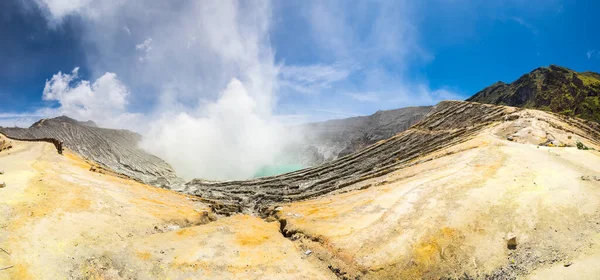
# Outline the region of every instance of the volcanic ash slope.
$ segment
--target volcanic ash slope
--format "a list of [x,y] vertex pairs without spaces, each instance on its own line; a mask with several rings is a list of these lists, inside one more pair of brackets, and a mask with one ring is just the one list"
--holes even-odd
[[[518,277],[544,279],[595,279],[600,273],[600,130],[597,124],[534,110],[455,101],[440,103],[420,122],[408,130],[363,150],[317,167],[278,176],[246,181],[217,182],[193,181],[186,185],[187,196],[109,175],[90,172],[87,163],[67,149],[62,157],[47,143],[13,141],[13,149],[0,152],[0,167],[6,171],[0,178],[7,186],[0,191],[0,246],[11,254],[0,251],[0,270],[0,279],[106,278],[111,279],[240,279],[356,279],[509,279]],[[586,150],[576,148],[577,140],[590,149]]]

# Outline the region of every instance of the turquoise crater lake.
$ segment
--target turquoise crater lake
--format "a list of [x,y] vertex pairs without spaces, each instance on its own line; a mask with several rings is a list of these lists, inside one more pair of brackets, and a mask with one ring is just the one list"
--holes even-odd
[[263,166],[260,170],[255,173],[253,177],[256,178],[262,177],[273,176],[291,172],[299,170],[304,168],[304,166],[297,164],[287,164],[283,165],[269,165]]

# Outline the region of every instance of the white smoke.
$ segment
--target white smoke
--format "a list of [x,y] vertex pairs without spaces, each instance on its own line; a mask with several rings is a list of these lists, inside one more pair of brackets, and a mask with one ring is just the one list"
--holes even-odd
[[[59,112],[82,120],[93,119],[103,126],[123,128],[133,128],[144,135],[142,147],[170,163],[180,175],[186,178],[227,179],[250,178],[263,166],[272,162],[286,141],[286,134],[282,133],[279,123],[272,113],[276,99],[277,79],[279,66],[275,65],[268,34],[271,22],[271,9],[269,1],[254,1],[250,3],[232,0],[216,1],[184,1],[140,0],[122,1],[118,0],[90,1],[35,0],[47,13],[51,26],[64,21],[69,15],[82,18],[84,45],[90,47],[86,54],[92,77],[100,77],[93,82],[78,79],[78,68],[70,74],[57,73],[49,80],[44,91],[44,99],[58,101],[61,106],[48,114]],[[143,115],[126,113],[128,103],[153,105],[153,109]]]
[[[267,0],[171,1],[153,0],[34,0],[46,12],[50,27],[58,28],[72,16],[83,31],[81,35],[90,82],[76,80],[77,73],[67,74],[59,73],[46,99],[59,101],[61,107],[52,110],[85,119],[92,119],[104,126],[133,129],[144,135],[143,148],[167,160],[185,178],[226,179],[248,178],[265,165],[271,164],[287,144],[298,145],[298,136],[282,130],[281,117],[274,114],[279,93],[287,97],[294,95],[293,102],[281,102],[279,109],[295,114],[292,118],[311,118],[319,113],[328,116],[346,117],[410,105],[434,104],[443,97],[453,96],[449,90],[432,89],[425,83],[407,83],[403,77],[410,60],[430,60],[429,55],[417,45],[418,35],[410,21],[412,1],[361,1],[349,6],[346,1],[302,1],[300,5],[281,1],[276,7],[289,5],[287,12],[300,16],[302,26],[291,26],[291,38],[310,45],[307,49],[318,52],[317,58],[298,64],[276,63],[270,39],[285,13],[274,20],[271,2]],[[94,101],[104,95],[109,84],[122,95],[124,102]],[[285,42],[282,46],[292,46],[297,42]],[[372,112],[356,112],[370,107]]]
[[274,119],[261,116],[257,102],[252,98],[239,80],[233,79],[222,92],[218,100],[204,107],[207,116],[201,117],[195,117],[185,113],[167,115],[155,123],[143,142],[143,147],[172,163],[177,171],[185,177],[192,177],[204,174],[210,175],[209,179],[239,179],[248,178],[254,175],[258,167],[273,162],[277,152],[281,150],[283,142],[281,138],[283,134],[280,126]]

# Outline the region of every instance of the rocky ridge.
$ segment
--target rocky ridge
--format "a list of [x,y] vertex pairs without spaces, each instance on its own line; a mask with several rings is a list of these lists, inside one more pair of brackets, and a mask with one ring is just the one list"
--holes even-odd
[[65,116],[52,119],[42,119],[28,128],[0,128],[0,132],[12,138],[21,140],[34,139],[57,139],[64,142],[64,146],[107,169],[153,186],[165,187],[182,182],[170,165],[159,158],[148,153],[136,146],[141,139],[139,134],[126,130],[99,128],[93,121],[81,122]]

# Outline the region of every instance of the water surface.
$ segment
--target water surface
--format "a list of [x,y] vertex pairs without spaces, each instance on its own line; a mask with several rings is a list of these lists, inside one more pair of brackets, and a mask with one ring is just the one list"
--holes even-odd
[[255,173],[254,178],[273,176],[291,172],[299,170],[305,167],[301,166],[303,165],[295,164],[286,164],[284,165],[267,165],[262,167],[259,171]]

